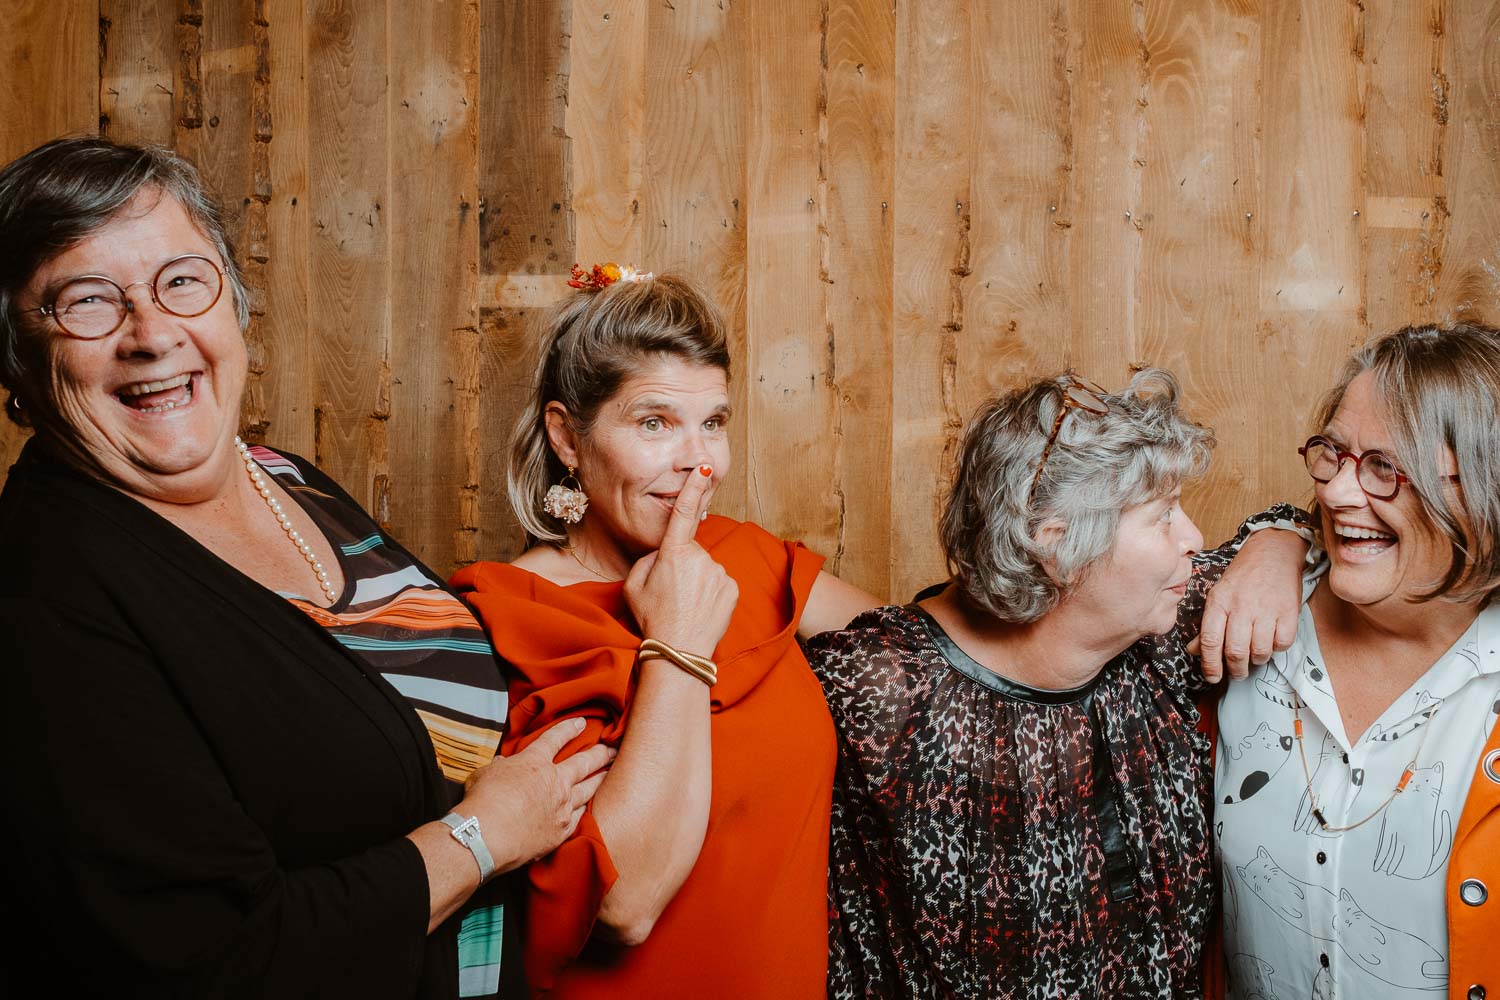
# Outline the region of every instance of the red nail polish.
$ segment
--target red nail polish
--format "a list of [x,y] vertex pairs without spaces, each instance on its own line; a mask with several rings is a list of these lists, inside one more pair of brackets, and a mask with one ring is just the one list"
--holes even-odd
[[698,470],[703,477],[710,477],[712,474],[712,467],[708,465],[699,465]]

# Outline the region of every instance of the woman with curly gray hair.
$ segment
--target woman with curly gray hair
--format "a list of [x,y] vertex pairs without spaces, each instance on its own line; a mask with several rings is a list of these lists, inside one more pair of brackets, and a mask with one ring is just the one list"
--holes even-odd
[[[1182,997],[1201,993],[1202,956],[1215,901],[1206,812],[1211,763],[1196,704],[1207,683],[1189,657],[1208,591],[1257,527],[1296,528],[1294,508],[1279,506],[1253,518],[1221,549],[1199,554],[1202,537],[1180,506],[1181,484],[1207,468],[1213,434],[1181,414],[1173,376],[1155,369],[1138,372],[1123,393],[1110,394],[1070,372],[1001,396],[981,409],[967,430],[940,530],[952,579],[912,605],[876,609],[813,641],[809,652],[840,734],[830,865],[830,995],[836,997]],[[1262,604],[1240,618],[1268,636],[1295,611],[1305,543],[1293,533],[1259,534],[1234,574]]]

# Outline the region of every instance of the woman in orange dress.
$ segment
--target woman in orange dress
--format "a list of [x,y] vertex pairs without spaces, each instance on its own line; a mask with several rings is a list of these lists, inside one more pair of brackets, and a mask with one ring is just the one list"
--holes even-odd
[[[619,755],[574,836],[530,869],[524,929],[526,974],[533,993],[554,997],[823,997],[827,959],[826,869],[835,745],[831,717],[796,639],[844,625],[876,600],[821,570],[822,557],[749,524],[705,513],[713,491],[729,468],[729,354],[721,321],[712,306],[685,281],[598,268],[575,279],[582,292],[560,306],[545,336],[533,398],[514,433],[509,478],[511,501],[534,545],[511,564],[481,563],[462,570],[454,580],[513,669],[506,755],[522,750],[558,718],[583,716],[588,726],[570,746],[574,751],[604,742]],[[649,658],[653,642],[664,644],[669,655]]]

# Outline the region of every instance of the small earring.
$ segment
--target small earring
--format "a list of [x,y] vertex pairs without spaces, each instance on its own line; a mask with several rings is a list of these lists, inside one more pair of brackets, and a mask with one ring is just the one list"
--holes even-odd
[[[588,498],[574,474],[576,468],[568,465],[567,472],[561,482],[550,486],[541,505],[546,513],[569,524],[576,524],[581,520],[588,506]],[[567,485],[571,479],[572,486]]]

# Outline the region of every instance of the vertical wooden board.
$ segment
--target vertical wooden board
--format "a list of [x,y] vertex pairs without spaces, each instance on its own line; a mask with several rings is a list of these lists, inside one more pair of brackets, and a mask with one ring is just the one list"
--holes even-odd
[[1449,202],[1444,175],[1443,153],[1451,106],[1445,10],[1449,0],[1410,0],[1404,3],[1369,4],[1363,11],[1360,52],[1367,79],[1364,106],[1365,142],[1365,189],[1363,194],[1365,293],[1368,326],[1373,332],[1385,331],[1429,318],[1443,264]]
[[942,503],[964,416],[957,394],[959,355],[964,316],[962,298],[954,284],[969,268],[971,238],[955,205],[970,203],[974,167],[973,130],[978,111],[974,98],[970,5],[960,0],[934,0],[896,7],[895,221],[893,247],[894,364],[892,374],[892,473],[891,598],[906,601],[915,589],[946,577],[936,539],[936,513]]
[[1138,350],[1139,274],[1143,228],[1141,194],[1147,153],[1150,57],[1145,38],[1145,2],[1136,0],[1132,3],[1086,4],[1074,8],[1067,27],[1070,44],[1072,163],[1069,202],[1073,205],[1069,269],[1072,287],[1067,362],[1111,388],[1124,380],[1128,361]]
[[828,432],[833,414],[824,282],[820,280],[819,94],[822,29],[819,9],[798,0],[775,0],[754,5],[748,36],[746,313],[750,335],[748,372],[749,452],[744,458],[748,481],[748,517],[777,535],[799,538],[824,555],[837,551],[839,508],[827,485],[835,454]]
[[571,0],[485,0],[481,5],[478,185],[483,210],[480,221],[480,381],[478,403],[478,535],[474,556],[486,559],[509,559],[521,551],[524,539],[517,526],[506,492],[507,447],[512,428],[530,392],[535,363],[533,324],[547,306],[568,291],[563,279],[575,258],[565,114],[569,83],[568,39],[571,21]]
[[180,123],[177,135],[178,149],[196,164],[210,188],[218,194],[224,206],[231,237],[245,258],[247,225],[255,189],[252,156],[254,141],[252,117],[256,49],[253,41],[256,0],[209,0],[197,14],[183,16],[179,28],[179,39],[196,36],[189,46],[198,53],[201,103],[201,115]]
[[99,132],[117,141],[172,145],[175,116],[174,77],[177,56],[176,35],[177,9],[173,2],[138,3],[125,0],[102,0],[98,3],[100,56],[99,105]]
[[[6,30],[0,33],[0,165],[8,162],[47,140],[69,133],[92,133],[98,124],[99,33],[97,4],[86,0],[14,0],[6,6]],[[30,433],[5,418],[0,418],[0,485]]]
[[648,0],[573,0],[567,115],[567,129],[572,151],[572,200],[576,230],[576,252],[585,267],[604,260],[639,265],[642,251],[639,198],[642,181],[645,114]]
[[1448,86],[1448,121],[1443,149],[1444,178],[1450,197],[1444,264],[1438,276],[1438,291],[1429,310],[1430,318],[1440,322],[1471,321],[1500,324],[1500,109],[1500,7],[1488,0],[1448,0],[1447,36],[1452,53]]
[[244,431],[250,440],[261,441],[265,438],[264,387],[269,364],[264,339],[265,291],[262,267],[267,258],[265,203],[258,199],[256,168],[258,148],[254,117],[257,66],[261,61],[256,39],[266,40],[257,30],[258,0],[211,0],[207,4],[187,3],[176,27],[180,53],[191,53],[196,62],[194,67],[181,67],[184,74],[196,78],[197,113],[178,117],[175,140],[179,151],[196,163],[210,189],[218,195],[225,210],[227,228],[245,277],[251,320],[246,333],[249,369],[241,420]]
[[43,142],[68,133],[95,133],[98,124],[99,30],[97,0],[7,0],[4,31],[0,33],[0,163],[7,162]]
[[1149,6],[1145,35],[1149,69],[1149,102],[1144,112],[1149,143],[1145,150],[1139,218],[1142,246],[1136,350],[1126,357],[1131,367],[1148,364],[1171,369],[1183,384],[1185,411],[1217,430],[1219,444],[1208,476],[1188,485],[1186,505],[1211,545],[1227,537],[1244,515],[1267,500],[1254,489],[1261,458],[1256,421],[1245,418],[1257,410],[1264,386],[1281,378],[1281,359],[1264,353],[1255,322],[1259,304],[1259,247],[1255,238],[1256,194],[1260,158],[1255,125],[1259,120],[1260,26],[1255,11],[1204,0],[1167,0]]
[[750,411],[748,404],[748,338],[745,308],[745,223],[746,185],[745,136],[745,60],[749,4],[652,4],[649,17],[645,79],[644,170],[640,201],[642,264],[654,271],[673,271],[694,280],[721,310],[728,330],[731,356],[731,401],[736,415],[729,425],[733,466],[713,498],[713,511],[735,518],[745,518]]
[[307,456],[315,455],[316,374],[310,326],[312,311],[322,312],[323,303],[309,303],[312,208],[309,196],[309,162],[310,148],[308,72],[309,32],[304,0],[265,0],[258,49],[264,52],[265,64],[256,74],[257,140],[264,151],[264,162],[257,160],[257,198],[265,197],[266,228],[265,261],[251,263],[256,272],[255,285],[263,291],[264,317],[259,321],[260,341],[269,375],[250,389],[250,407],[259,414],[264,426],[254,427],[253,413],[246,430],[262,432],[270,444]]
[[1262,249],[1259,346],[1278,377],[1266,380],[1246,421],[1254,424],[1257,449],[1248,465],[1257,472],[1250,494],[1265,499],[1310,499],[1308,478],[1294,450],[1305,438],[1318,399],[1331,382],[1340,362],[1365,337],[1365,318],[1359,295],[1362,273],[1359,215],[1363,153],[1356,56],[1358,11],[1339,0],[1292,0],[1268,7],[1262,23],[1262,139],[1264,150],[1258,209],[1253,212],[1253,238]]
[[1070,303],[1069,261],[1074,210],[1069,182],[1073,142],[1068,64],[1070,28],[1065,4],[975,5],[972,45],[977,105],[985,110],[974,116],[974,177],[970,202],[945,212],[965,225],[970,248],[967,265],[954,266],[950,278],[953,296],[961,298],[960,412],[964,420],[993,393],[1065,366],[1069,341],[1064,326]]
[[391,300],[389,210],[390,139],[387,114],[388,41],[385,3],[318,0],[309,19],[309,129],[318,139],[309,152],[309,185],[313,231],[309,249],[313,264],[310,295],[317,305],[309,317],[316,381],[315,460],[383,525],[391,521],[387,421],[390,415],[389,306]]
[[446,574],[456,568],[456,556],[472,562],[477,534],[479,346],[477,306],[478,247],[477,212],[479,20],[477,0],[435,0],[429,4],[392,6],[390,32],[403,43],[390,68],[389,120],[393,135],[402,137],[391,148],[390,226],[399,236],[391,245],[391,431],[392,525],[404,543],[433,568]]
[[884,0],[835,0],[825,3],[820,188],[820,276],[825,284],[825,321],[829,339],[833,449],[830,488],[838,504],[837,545],[827,552],[829,570],[883,598],[892,596],[888,550],[891,527],[891,374],[894,358],[891,290],[893,241],[895,73],[895,21],[893,7]]

